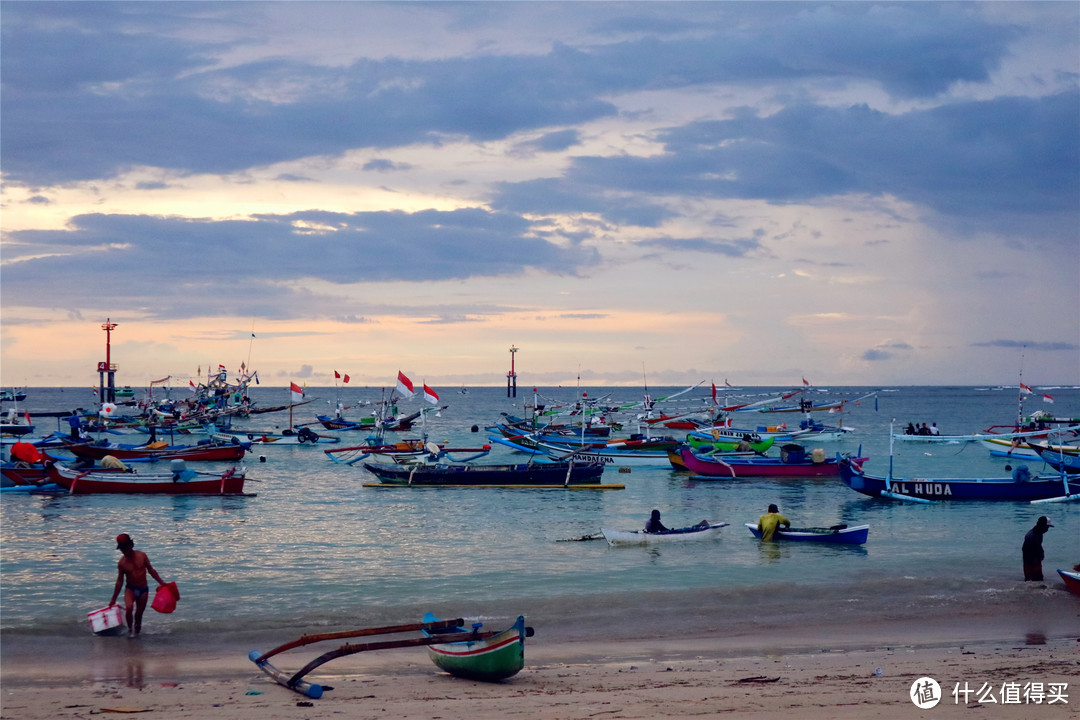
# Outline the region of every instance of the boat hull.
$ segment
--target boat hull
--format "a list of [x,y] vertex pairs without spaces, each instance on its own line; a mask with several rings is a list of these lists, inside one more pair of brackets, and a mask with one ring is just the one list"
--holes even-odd
[[[777,529],[774,534],[773,539],[798,542],[812,542],[830,544],[852,544],[857,545],[864,544],[868,538],[869,526],[864,524],[859,526],[812,529]],[[746,523],[745,525],[755,537],[760,539],[761,535],[756,523]]]
[[[524,667],[524,647],[526,632],[524,617],[520,616],[510,628],[487,638],[432,645],[427,646],[428,656],[438,668],[458,677],[488,682],[498,682],[514,676]],[[460,628],[459,632],[468,632],[467,628]]]
[[114,444],[101,445],[86,443],[79,444],[65,443],[65,448],[76,456],[98,460],[110,455],[120,460],[143,460],[147,461],[180,459],[188,461],[232,461],[242,459],[251,444],[238,442],[230,443],[167,447],[156,449],[145,446],[133,446]]
[[50,480],[73,494],[154,494],[179,495],[210,494],[221,495],[242,494],[245,480],[245,473],[230,470],[220,474],[206,474],[187,471],[175,474],[164,474],[142,475],[134,473],[79,471],[52,465],[49,470]]
[[1065,483],[1060,476],[1048,477],[1033,476],[1023,482],[1013,478],[888,478],[868,475],[852,467],[851,463],[842,460],[840,464],[840,479],[851,488],[869,497],[889,497],[889,493],[926,500],[975,501],[1029,501],[1066,496]]
[[1061,577],[1067,588],[1071,592],[1080,596],[1080,572],[1074,571],[1069,571],[1058,569],[1057,571]]
[[381,484],[399,486],[441,486],[502,487],[515,486],[530,487],[534,486],[549,487],[587,485],[595,486],[603,474],[604,466],[596,464],[560,463],[526,463],[509,465],[461,464],[403,465],[366,462],[362,466],[377,477]]
[[787,462],[781,458],[759,457],[726,457],[722,459],[713,459],[695,454],[689,446],[684,446],[668,460],[675,467],[681,467],[699,476],[736,478],[745,477],[772,477],[787,478],[834,477],[839,474],[839,461],[835,458],[827,459],[816,463],[811,459]]
[[721,528],[727,525],[727,523],[717,523],[713,524],[693,526],[659,533],[647,533],[643,530],[635,530],[631,531],[606,528],[601,528],[602,534],[610,545],[650,544],[663,543],[711,540],[718,536]]

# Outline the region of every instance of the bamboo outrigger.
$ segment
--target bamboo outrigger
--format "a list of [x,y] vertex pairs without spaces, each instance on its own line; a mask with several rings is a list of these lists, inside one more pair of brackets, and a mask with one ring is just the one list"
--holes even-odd
[[[474,642],[497,636],[500,632],[480,632],[477,625],[472,631],[461,631],[465,620],[458,618],[417,623],[302,636],[296,640],[284,644],[264,653],[254,650],[249,653],[249,659],[280,685],[313,699],[320,698],[325,691],[334,689],[330,686],[311,683],[303,678],[316,668],[335,658],[366,651],[397,648]],[[317,657],[295,673],[290,673],[277,668],[269,662],[269,658],[287,650],[323,641],[350,638],[397,634],[406,632],[422,632],[424,636],[411,638],[342,645]],[[532,636],[532,628],[526,628],[527,634]]]

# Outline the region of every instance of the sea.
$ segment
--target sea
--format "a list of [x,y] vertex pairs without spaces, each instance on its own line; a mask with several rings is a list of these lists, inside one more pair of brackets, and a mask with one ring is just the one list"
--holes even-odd
[[[1080,631],[1078,614],[1054,570],[1080,564],[1080,504],[960,503],[909,504],[863,497],[836,479],[751,479],[702,481],[668,467],[607,468],[602,481],[626,485],[622,490],[427,488],[382,489],[363,486],[375,480],[363,467],[334,463],[323,450],[364,443],[364,433],[316,430],[342,438],[340,445],[256,445],[246,457],[246,497],[0,493],[0,629],[6,672],[19,655],[36,652],[45,638],[87,654],[109,639],[91,636],[86,613],[106,606],[117,577],[115,535],[128,532],[166,581],[176,581],[182,597],[173,614],[147,613],[143,635],[166,646],[235,645],[237,653],[278,644],[305,633],[417,621],[425,611],[500,624],[524,613],[542,638],[646,637],[674,632],[744,633],[755,628],[827,621],[855,628],[892,613],[922,615],[935,622],[991,612],[996,604],[1023,609],[1033,602],[1067,603],[1058,621],[1048,622],[1046,633]],[[944,435],[968,434],[1015,422],[1021,405],[1017,386],[1003,387],[810,388],[810,399],[862,398],[839,414],[818,414],[819,420],[852,428],[843,440],[811,443],[808,448],[867,456],[866,471],[903,477],[998,477],[1025,463],[1035,473],[1047,472],[1040,461],[996,458],[978,443],[926,445],[890,441],[890,428],[935,421]],[[488,427],[508,414],[523,416],[533,389],[509,398],[505,387],[441,388],[443,409],[391,439],[419,436],[422,428],[431,440],[470,448],[488,443]],[[757,542],[743,525],[762,515],[772,502],[797,526],[870,525],[868,543],[851,547]],[[306,423],[342,402],[353,419],[369,414],[382,389],[345,386],[307,389],[308,405],[236,421],[256,433]],[[588,537],[605,528],[640,529],[655,507],[670,528],[708,521],[729,523],[716,541],[650,546],[613,547]],[[1054,527],[1044,538],[1046,581],[1037,600],[1022,575],[1020,545],[1039,515],[1048,515]],[[550,387],[537,389],[548,406],[590,397],[609,407],[639,402],[645,387]],[[94,397],[83,388],[29,388],[19,413],[94,407]],[[1022,411],[1044,410],[1063,417],[1080,417],[1080,387],[1036,387]],[[733,424],[748,428],[800,421],[799,414],[738,413]],[[711,400],[707,384],[672,400],[671,410],[702,408]],[[263,407],[289,403],[288,389],[261,386],[249,393]],[[721,402],[768,397],[781,388],[729,390]],[[483,462],[515,461],[523,457],[497,445]],[[637,407],[613,416],[634,432]],[[422,407],[420,396],[399,402],[402,413]],[[64,420],[41,419],[41,427],[66,432]],[[654,399],[685,389],[650,387]]]

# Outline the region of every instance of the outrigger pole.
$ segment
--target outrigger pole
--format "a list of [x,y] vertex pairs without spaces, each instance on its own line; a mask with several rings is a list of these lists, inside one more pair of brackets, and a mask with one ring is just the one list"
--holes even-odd
[[[335,658],[366,651],[459,642],[490,637],[498,633],[477,631],[446,633],[463,625],[464,620],[459,618],[433,622],[409,624],[303,636],[264,653],[254,650],[250,651],[248,658],[269,676],[284,687],[314,699],[320,698],[325,691],[333,688],[304,681],[303,677],[319,666]],[[278,669],[269,663],[268,658],[286,650],[328,640],[423,631],[436,634],[423,637],[356,644],[346,644],[320,655],[298,671],[291,674]]]

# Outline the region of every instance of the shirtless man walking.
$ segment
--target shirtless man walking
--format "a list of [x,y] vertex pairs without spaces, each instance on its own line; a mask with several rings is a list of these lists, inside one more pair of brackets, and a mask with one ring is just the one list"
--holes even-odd
[[129,637],[134,637],[141,632],[142,617],[148,600],[149,590],[146,576],[148,572],[160,585],[166,584],[152,566],[145,552],[134,550],[134,542],[128,534],[124,533],[117,536],[117,549],[123,552],[123,556],[118,563],[118,577],[109,605],[114,606],[126,579],[125,602],[127,627],[129,631]]

